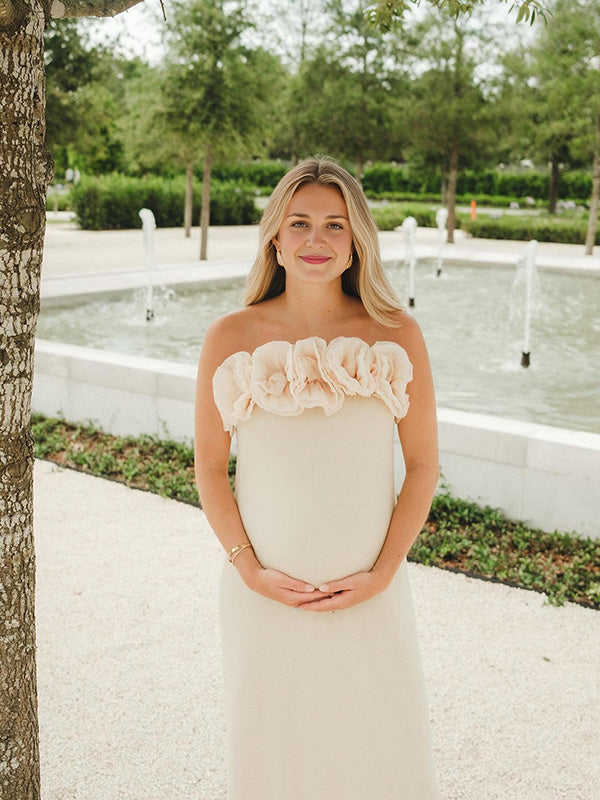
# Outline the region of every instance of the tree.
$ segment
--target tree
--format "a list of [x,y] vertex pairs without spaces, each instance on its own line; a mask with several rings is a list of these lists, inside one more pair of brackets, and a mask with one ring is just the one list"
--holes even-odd
[[518,123],[524,133],[521,144],[523,154],[550,163],[549,211],[554,214],[557,205],[561,164],[577,161],[590,163],[592,167],[592,190],[586,240],[586,253],[591,254],[596,234],[600,185],[600,73],[598,69],[598,54],[600,50],[600,11],[596,2],[589,0],[557,0],[552,7],[553,15],[552,24],[542,28],[533,47],[526,53],[511,53],[507,59],[507,83],[511,84],[506,93],[513,109],[518,109]]
[[[46,190],[53,170],[45,144],[44,7],[39,0],[0,0],[0,203],[0,383],[2,390],[0,413],[0,796],[9,800],[39,800],[40,791],[35,650],[34,585],[35,565],[32,526],[32,481],[33,455],[30,420],[34,336],[39,304],[39,286],[44,232]],[[58,16],[115,14],[134,4],[136,0],[64,0],[52,3],[52,13]]]
[[67,149],[82,121],[81,114],[75,103],[75,97],[79,88],[92,80],[93,71],[97,61],[97,52],[85,38],[82,33],[80,20],[70,19],[55,20],[47,28],[44,36],[46,73],[46,143],[53,155],[57,167],[63,172],[70,166]]
[[548,162],[550,166],[550,181],[548,201],[548,209],[551,214],[555,214],[560,192],[560,166],[571,159],[570,147],[573,136],[574,121],[569,114],[570,86],[574,61],[569,33],[559,26],[555,17],[552,25],[542,30],[535,43],[525,51],[521,48],[507,55],[505,62],[506,73],[505,105],[509,106],[514,117],[515,129],[520,131],[521,157],[526,156],[536,161]]
[[414,55],[415,63],[426,69],[412,83],[405,113],[406,123],[411,132],[411,150],[442,161],[445,187],[445,200],[448,206],[447,240],[452,243],[456,218],[456,188],[460,161],[474,160],[496,144],[490,134],[490,118],[492,107],[487,103],[481,88],[475,78],[475,52],[481,52],[483,44],[482,32],[473,27],[469,33],[464,21],[453,18],[446,12],[432,14],[415,28],[412,36],[418,44]]
[[535,47],[527,49],[522,48],[506,54],[503,59],[503,74],[497,100],[502,107],[505,117],[509,121],[510,135],[508,157],[520,162],[523,158],[550,164],[550,177],[548,201],[548,211],[554,214],[559,196],[560,165],[569,159],[569,147],[571,136],[571,122],[565,117],[563,100],[556,104],[557,95],[547,83],[559,85],[561,81],[555,81],[556,74],[551,53],[547,54],[543,48],[538,48],[545,65],[538,62],[534,55],[536,51]]
[[126,114],[124,85],[136,71],[140,59],[125,59],[118,55],[114,45],[93,45],[87,33],[89,26],[86,20],[67,19],[53,20],[48,26],[45,33],[46,91],[46,142],[54,159],[57,174],[62,175],[68,167],[76,167],[86,173],[108,172],[126,169],[123,143],[118,123]]
[[[558,0],[553,7],[553,25],[547,30],[542,31],[536,54],[538,63],[545,67],[546,108],[550,104],[553,116],[568,142],[571,155],[589,160],[592,168],[592,187],[585,246],[586,254],[592,254],[597,229],[600,187],[600,75],[598,57],[600,50],[600,10],[595,0]],[[552,73],[547,72],[551,65]]]
[[357,0],[350,5],[339,0],[330,0],[327,6],[331,21],[326,40],[335,42],[335,46],[323,46],[301,64],[298,73],[293,77],[286,116],[289,121],[289,146],[294,155],[306,155],[322,151],[355,164],[357,177],[361,179],[365,163],[370,160],[384,160],[400,154],[402,129],[397,108],[398,87],[403,77],[390,49],[389,38],[367,23],[365,3]]
[[[390,28],[396,23],[403,20],[404,14],[412,7],[420,5],[421,0],[378,0],[370,10],[370,17],[373,23],[385,30]],[[510,11],[516,11],[516,20],[534,22],[537,16],[545,17],[547,12],[547,6],[539,0],[497,0],[498,4],[510,3]],[[452,17],[457,18],[462,15],[467,15],[486,2],[486,0],[428,0],[429,4],[440,10],[448,12]]]
[[176,3],[174,22],[168,38],[169,48],[162,93],[167,135],[175,135],[187,151],[188,197],[191,197],[190,185],[194,153],[203,158],[203,168],[200,259],[206,259],[208,230],[210,214],[210,193],[212,165],[216,159],[238,155],[255,155],[263,149],[262,136],[263,128],[269,126],[270,110],[269,97],[277,88],[277,82],[282,70],[279,60],[262,49],[250,49],[242,44],[240,37],[249,25],[243,3],[220,0],[191,0]]
[[299,69],[301,64],[313,54],[321,46],[322,29],[326,0],[295,0],[293,4],[293,13],[282,13],[282,3],[278,0],[249,0],[249,12],[253,22],[252,39],[256,38],[264,44],[268,42],[269,50],[280,55],[285,64],[295,72]]

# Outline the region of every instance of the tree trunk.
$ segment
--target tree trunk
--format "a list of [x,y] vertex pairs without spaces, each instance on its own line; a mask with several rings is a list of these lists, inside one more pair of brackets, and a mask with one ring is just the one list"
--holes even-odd
[[362,180],[364,172],[364,162],[360,160],[357,164],[356,174],[356,178],[359,183],[362,187]]
[[548,209],[550,214],[555,214],[559,195],[559,184],[560,174],[558,156],[557,154],[552,154],[551,161],[550,189],[549,198],[549,204]]
[[457,143],[455,142],[452,147],[449,166],[447,194],[448,200],[447,238],[447,243],[454,243],[454,232],[456,221],[456,190],[458,170],[458,162],[459,152]]
[[185,237],[188,238],[191,236],[193,201],[193,163],[188,163],[186,166],[186,185],[185,194],[184,217],[184,221]]
[[[39,289],[46,216],[46,192],[51,176],[51,162],[45,147],[44,12],[41,0],[0,0],[0,384],[2,391],[0,398],[0,799],[5,800],[40,800],[40,783],[36,669],[35,664],[35,568],[32,497],[33,453],[30,419],[35,326],[39,309]],[[54,16],[85,15],[113,15],[140,0],[65,0],[47,4]]]
[[203,171],[202,198],[202,204],[200,220],[201,237],[200,260],[207,260],[207,244],[210,215],[211,176],[212,166],[212,152],[210,142],[206,150]]
[[30,420],[35,325],[39,308],[39,288],[45,221],[45,202],[50,169],[44,142],[45,126],[44,50],[43,45],[44,15],[40,0],[11,7],[17,11],[10,19],[11,3],[1,3],[0,16],[0,218],[0,384],[3,390],[0,405],[0,797],[10,800],[38,800],[40,796],[34,606],[35,584],[35,565],[32,518],[33,449]]
[[592,255],[595,241],[598,224],[598,219],[600,188],[600,119],[596,125],[595,138],[594,156],[593,165],[592,189],[585,246],[585,251],[586,255]]

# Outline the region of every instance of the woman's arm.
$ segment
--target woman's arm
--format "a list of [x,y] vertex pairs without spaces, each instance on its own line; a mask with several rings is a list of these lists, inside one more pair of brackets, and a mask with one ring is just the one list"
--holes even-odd
[[[226,318],[213,323],[207,332],[198,367],[195,412],[195,476],[202,507],[212,528],[226,552],[249,541],[228,479],[228,465],[231,440],[229,435],[223,428],[221,417],[214,401],[212,386],[212,379],[216,369],[234,350],[229,324]],[[231,569],[237,568],[243,580],[254,591],[289,605],[297,605],[307,601],[307,591],[316,599],[325,596],[303,581],[292,578],[276,570],[264,569],[256,557],[252,548],[247,548],[236,557]]]
[[397,425],[406,468],[406,473],[401,492],[391,518],[386,539],[372,571],[379,576],[385,586],[389,585],[396,571],[425,523],[439,476],[436,403],[428,354],[419,325],[410,317],[404,330],[403,342],[413,366],[413,379],[408,386],[410,404],[408,413]]
[[408,414],[397,424],[406,467],[406,474],[402,489],[393,512],[385,540],[377,559],[370,572],[360,572],[340,580],[327,583],[319,588],[331,596],[315,604],[306,604],[302,607],[314,611],[326,611],[346,608],[368,599],[386,589],[419,533],[427,517],[439,474],[436,404],[428,354],[419,326],[413,318],[407,317],[396,339],[406,350],[413,366],[413,379],[408,386],[410,404]]

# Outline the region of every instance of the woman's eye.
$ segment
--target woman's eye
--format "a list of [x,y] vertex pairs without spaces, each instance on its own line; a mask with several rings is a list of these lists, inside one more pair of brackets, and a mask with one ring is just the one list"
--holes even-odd
[[341,230],[343,226],[338,223],[330,223],[330,226],[328,226],[337,230]]
[[292,227],[302,227],[306,226],[306,223],[304,221],[300,221],[300,220],[292,223]]

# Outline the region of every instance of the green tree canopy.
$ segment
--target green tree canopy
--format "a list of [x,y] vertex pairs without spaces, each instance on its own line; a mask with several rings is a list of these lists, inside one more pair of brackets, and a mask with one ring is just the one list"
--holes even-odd
[[332,0],[327,6],[330,22],[326,35],[326,43],[312,56],[302,62],[297,74],[293,77],[286,115],[289,120],[289,150],[293,156],[305,156],[320,151],[354,164],[360,179],[365,162],[400,157],[402,150],[402,129],[398,114],[398,98],[403,76],[391,48],[391,40],[368,23],[365,4],[359,0],[350,4]]
[[209,217],[211,167],[216,158],[249,157],[263,153],[272,127],[272,103],[270,97],[278,94],[278,83],[282,80],[283,70],[278,59],[262,48],[249,48],[242,42],[242,36],[249,25],[244,2],[217,0],[191,0],[185,3],[178,0],[174,5],[175,17],[167,32],[168,53],[163,76],[161,122],[165,136],[173,136],[188,163],[203,159],[203,202],[201,258],[206,257],[206,235]]

